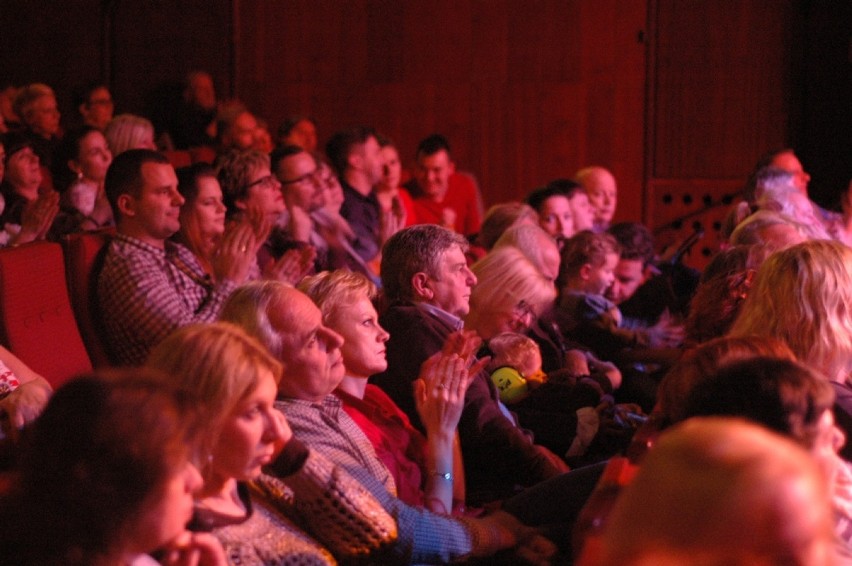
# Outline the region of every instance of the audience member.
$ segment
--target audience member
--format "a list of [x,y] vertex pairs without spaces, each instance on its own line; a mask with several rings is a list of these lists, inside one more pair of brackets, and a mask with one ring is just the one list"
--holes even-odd
[[54,191],[41,189],[42,173],[38,155],[34,152],[31,138],[21,133],[6,133],[2,140],[2,146],[5,152],[2,183],[0,183],[0,196],[2,196],[3,207],[0,213],[0,246],[17,245],[45,238],[59,210],[59,194]]
[[335,394],[341,401],[344,409],[369,439],[378,456],[393,476],[399,498],[410,505],[423,506],[435,512],[448,513],[455,508],[454,502],[464,506],[463,465],[456,450],[456,429],[461,413],[467,388],[478,367],[467,370],[469,360],[462,357],[466,352],[471,357],[474,353],[469,343],[453,337],[440,356],[434,356],[423,365],[415,385],[415,401],[426,430],[426,437],[412,427],[407,417],[381,389],[367,382],[369,377],[388,368],[384,347],[390,335],[378,324],[378,316],[371,302],[375,298],[376,288],[364,275],[343,271],[322,273],[304,280],[300,287],[321,310],[324,324],[343,337],[342,352],[345,374]]
[[765,210],[760,210],[748,216],[733,229],[729,241],[732,246],[763,244],[774,250],[780,250],[805,241],[805,228],[793,219],[776,212]]
[[[463,318],[468,314],[471,289],[476,283],[476,277],[467,266],[464,254],[468,244],[463,237],[439,226],[428,224],[404,228],[390,239],[384,248],[381,269],[383,288],[389,307],[380,317],[380,323],[391,333],[387,348],[388,370],[372,378],[408,416],[412,423],[422,431],[423,427],[417,414],[411,384],[425,360],[441,349],[449,335],[463,327]],[[568,470],[559,458],[543,447],[535,445],[527,434],[516,426],[501,409],[496,389],[486,373],[479,372],[467,391],[465,407],[458,427],[464,456],[468,501],[474,504],[511,495],[516,484],[531,485]]]
[[344,202],[340,212],[347,221],[356,235],[352,246],[363,260],[368,263],[377,259],[380,252],[380,229],[381,225],[379,204],[374,189],[382,178],[383,160],[375,131],[368,127],[359,127],[336,133],[326,145],[326,152],[338,174],[344,193]]
[[80,565],[105,564],[150,564],[153,559],[144,555],[160,548],[165,552],[166,564],[198,564],[204,566],[223,566],[226,561],[222,548],[210,535],[187,533],[185,526],[192,514],[193,494],[202,487],[202,477],[188,459],[197,440],[193,406],[188,398],[174,394],[138,370],[109,380],[87,376],[70,381],[55,394],[35,426],[22,458],[20,472],[11,492],[0,499],[0,552],[5,562],[22,566],[50,564]]
[[243,224],[253,229],[257,248],[253,250],[254,261],[259,267],[259,273],[267,278],[287,280],[294,284],[311,269],[315,256],[315,249],[290,237],[280,225],[280,220],[286,209],[280,181],[271,173],[269,156],[254,150],[231,150],[217,160],[217,175],[228,211],[227,215],[232,224]]
[[157,148],[154,142],[154,128],[152,123],[145,118],[130,114],[120,114],[111,120],[104,133],[110,149],[114,157],[129,149],[139,149],[156,150]]
[[614,177],[606,168],[598,166],[591,166],[579,170],[575,175],[575,180],[582,185],[588,196],[590,204],[594,212],[594,222],[592,230],[596,232],[600,232],[608,230],[612,221],[617,205],[617,185]]
[[238,150],[243,151],[252,149],[255,139],[255,135],[258,125],[256,117],[250,112],[246,108],[242,103],[235,102],[220,108],[218,113],[216,125],[218,148],[219,154],[225,154],[232,150]]
[[83,125],[90,126],[102,132],[104,131],[109,123],[113,118],[114,104],[111,94],[107,86],[102,83],[96,82],[89,84],[81,89],[75,98],[75,105],[83,121]]
[[80,231],[94,230],[114,224],[112,211],[104,190],[104,182],[108,168],[112,160],[112,154],[101,131],[90,125],[67,131],[57,150],[54,172],[54,184],[61,194],[60,201],[61,210],[51,232],[52,237],[57,238],[63,234]]
[[[399,535],[388,551],[403,556],[408,563],[443,563],[465,556],[486,556],[496,551],[528,543],[529,549],[535,549],[538,539],[512,516],[499,511],[482,518],[457,520],[406,505],[394,496],[394,479],[377,457],[369,441],[361,430],[342,408],[340,400],[331,394],[343,378],[345,370],[341,350],[343,338],[323,324],[321,311],[301,292],[281,284],[271,282],[263,284],[252,283],[237,290],[223,311],[223,319],[238,324],[263,343],[287,368],[285,377],[280,382],[276,406],[284,412],[296,438],[343,467],[371,491],[397,520]],[[553,551],[545,545],[548,554]]]
[[550,280],[555,282],[559,274],[560,256],[559,249],[555,240],[546,232],[537,225],[532,225],[525,222],[505,230],[495,243],[492,249],[496,250],[508,246],[517,248],[535,265],[539,272]]
[[436,224],[455,231],[466,236],[471,236],[479,233],[482,216],[477,187],[470,176],[456,172],[456,167],[451,157],[449,143],[445,137],[439,134],[433,134],[420,141],[417,148],[414,180],[406,186],[414,199],[414,208],[418,223]]
[[[852,249],[833,241],[812,241],[796,245],[771,255],[759,268],[751,290],[745,300],[730,332],[732,336],[771,336],[783,340],[796,355],[799,361],[824,374],[834,387],[837,398],[835,405],[835,419],[840,427],[848,436],[852,435],[852,388],[848,383],[852,362],[852,319],[849,315],[849,306],[852,302]],[[848,460],[852,454],[852,450],[848,445],[841,453]]]
[[[335,564],[335,559],[307,532],[312,532],[343,560],[354,558],[353,549],[362,555],[390,542],[396,534],[396,523],[366,491],[343,471],[295,440],[283,414],[273,407],[283,367],[263,347],[239,328],[225,323],[186,326],[172,334],[152,352],[146,365],[159,371],[165,384],[187,391],[196,400],[209,457],[198,462],[205,482],[197,497],[191,529],[210,532],[219,539],[232,563],[247,564],[277,564],[284,563]],[[261,473],[264,466],[285,471],[286,484]],[[366,543],[354,549],[350,547],[352,539]],[[287,491],[295,500],[285,501],[281,495]]]
[[[490,251],[505,232],[512,227],[522,225],[538,225],[537,213],[529,205],[515,201],[496,204],[489,208],[484,217],[479,233],[474,242],[486,252]],[[555,278],[555,271],[553,277]]]
[[762,428],[744,421],[709,418],[691,420],[665,433],[643,463],[637,475],[617,501],[604,534],[599,558],[580,561],[584,566],[615,564],[630,566],[657,564],[797,564],[804,566],[837,564],[833,557],[830,507],[824,477],[806,452],[792,442]]
[[314,153],[317,149],[317,131],[315,121],[310,117],[301,115],[297,115],[288,118],[283,121],[279,127],[277,133],[277,145],[282,147],[289,145],[295,145],[300,147],[310,153]]
[[537,213],[540,227],[556,240],[561,248],[564,241],[570,238],[575,234],[574,217],[568,197],[560,190],[545,186],[534,190],[528,196],[526,201]]
[[216,132],[217,98],[213,78],[209,73],[201,70],[194,70],[185,77],[180,106],[174,116],[174,122],[169,129],[169,133],[173,142],[175,149],[185,149],[203,146],[211,147],[215,146]]
[[387,138],[380,135],[378,139],[383,160],[383,175],[374,189],[379,204],[381,216],[381,242],[383,243],[398,230],[417,223],[417,218],[412,198],[406,189],[401,186],[402,167],[396,146]]
[[591,230],[594,226],[594,209],[590,203],[588,195],[581,184],[569,179],[557,179],[548,183],[548,186],[556,189],[563,193],[569,201],[573,217],[573,225],[575,233],[585,230]]
[[178,193],[176,172],[163,155],[149,150],[130,150],[117,156],[106,173],[105,190],[117,218],[117,235],[108,246],[102,269],[97,278],[97,311],[101,318],[104,340],[114,361],[122,365],[141,364],[150,350],[175,329],[192,322],[211,321],[217,317],[225,299],[247,277],[255,256],[255,237],[250,226],[245,225],[225,238],[212,264],[214,279],[209,279],[193,253],[185,247],[169,240],[180,228],[179,213],[185,199]]
[[0,345],[0,436],[9,438],[16,439],[19,431],[26,424],[35,420],[47,403],[52,391],[50,384],[7,349]]
[[21,120],[24,127],[23,131],[31,140],[34,153],[39,157],[40,163],[47,171],[51,170],[53,163],[53,157],[60,139],[60,114],[54,92],[48,85],[41,83],[33,83],[22,88],[16,96],[13,104],[14,112]]

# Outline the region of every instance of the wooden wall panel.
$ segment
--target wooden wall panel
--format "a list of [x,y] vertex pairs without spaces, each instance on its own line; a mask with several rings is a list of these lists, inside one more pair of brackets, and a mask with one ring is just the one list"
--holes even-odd
[[699,224],[708,232],[691,259],[695,266],[702,267],[718,242],[717,228],[758,157],[769,149],[787,146],[790,142],[790,110],[793,100],[791,37],[796,15],[794,1],[748,0],[721,3],[674,0],[654,0],[651,7],[652,48],[650,62],[649,134],[647,148],[646,211],[652,226],[658,229],[658,240],[669,242],[687,236]]
[[289,114],[306,113],[316,117],[322,142],[336,129],[360,123],[371,124],[397,141],[404,160],[410,164],[416,142],[436,130],[449,137],[458,166],[478,176],[487,204],[523,197],[530,189],[558,176],[568,176],[591,161],[613,168],[627,196],[629,217],[640,219],[643,154],[644,45],[635,40],[646,19],[646,0],[541,0],[527,3],[510,0],[447,0],[399,3],[391,0],[313,1],[235,1],[235,23],[241,34],[237,43],[237,94],[275,126]]

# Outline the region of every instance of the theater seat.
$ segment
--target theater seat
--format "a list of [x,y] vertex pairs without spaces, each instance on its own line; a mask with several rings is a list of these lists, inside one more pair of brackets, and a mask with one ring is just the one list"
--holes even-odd
[[198,146],[200,147],[189,148],[189,152],[191,157],[192,163],[204,162],[213,165],[217,155],[215,150],[213,148],[205,146]]
[[115,233],[114,227],[96,231],[70,234],[63,237],[62,244],[65,254],[65,261],[68,290],[77,325],[90,358],[94,367],[99,368],[111,365],[107,350],[102,341],[92,313],[92,305],[94,305],[94,284],[93,275],[99,271],[103,256],[101,251]]
[[58,243],[34,242],[19,247],[0,249],[0,338],[7,347],[25,363],[48,380],[54,388],[80,373],[91,371],[92,365],[78,330],[67,291],[62,249]]

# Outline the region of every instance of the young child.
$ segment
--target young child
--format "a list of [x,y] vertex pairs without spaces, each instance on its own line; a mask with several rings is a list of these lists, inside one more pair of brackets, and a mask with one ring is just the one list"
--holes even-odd
[[560,292],[556,320],[564,337],[589,347],[600,359],[613,360],[624,348],[632,348],[654,346],[655,328],[639,329],[622,328],[622,314],[618,307],[604,296],[615,280],[615,269],[619,262],[621,249],[615,238],[607,233],[596,234],[589,231],[582,231],[567,241],[561,252],[560,274],[557,283]]
[[[542,363],[541,354],[537,345],[533,340],[521,334],[506,332],[493,337],[489,342],[488,346],[492,354],[492,358],[488,368],[492,380],[499,391],[501,402],[508,404],[513,404],[527,397],[530,391],[545,382],[547,378],[546,374],[542,371]],[[585,375],[589,373],[586,367]]]

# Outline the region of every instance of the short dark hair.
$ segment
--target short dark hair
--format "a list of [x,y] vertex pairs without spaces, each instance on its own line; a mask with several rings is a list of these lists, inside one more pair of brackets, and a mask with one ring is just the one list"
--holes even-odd
[[94,81],[85,84],[76,90],[74,94],[74,106],[75,110],[81,105],[85,104],[88,105],[91,97],[94,92],[100,89],[105,89],[109,92],[109,88],[106,83],[99,81]]
[[722,366],[715,376],[696,385],[687,398],[685,405],[685,417],[702,416],[734,416],[748,418],[793,439],[807,448],[812,448],[819,431],[819,422],[825,411],[833,407],[835,394],[827,379],[801,364],[793,361],[768,357],[758,357]]
[[342,175],[348,167],[348,158],[352,153],[355,146],[365,144],[370,137],[378,138],[376,132],[372,127],[366,126],[360,126],[337,132],[329,140],[326,145],[326,152],[333,166],[339,175]]
[[437,276],[439,257],[446,251],[456,244],[464,253],[469,247],[467,240],[458,233],[434,224],[421,224],[404,228],[393,235],[383,246],[380,271],[385,299],[389,302],[411,300],[415,297],[410,281],[416,273],[423,272],[433,276]]
[[297,124],[303,121],[307,121],[316,126],[315,120],[311,117],[307,115],[295,115],[285,118],[284,120],[279,126],[277,130],[277,136],[279,139],[288,137]]
[[569,200],[578,192],[584,191],[583,186],[571,179],[556,179],[539,188],[534,189],[527,197],[525,202],[540,213],[542,206],[547,199],[556,196],[563,196]]
[[300,146],[291,144],[280,147],[276,147],[270,154],[270,168],[273,175],[275,175],[280,162],[285,159],[292,156],[307,151]]
[[450,146],[446,137],[438,133],[433,133],[420,141],[417,146],[416,155],[417,158],[424,156],[431,156],[443,150],[449,155],[450,153]]
[[142,166],[147,163],[170,164],[166,156],[159,152],[147,149],[132,149],[123,152],[116,156],[108,168],[104,184],[105,193],[116,217],[121,216],[117,203],[120,195],[127,194],[139,199],[144,182],[142,172]]
[[614,236],[621,248],[621,253],[620,258],[627,260],[641,260],[644,267],[652,262],[655,256],[654,243],[654,239],[649,229],[644,224],[633,222],[623,222],[612,225],[607,231]]

